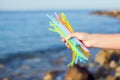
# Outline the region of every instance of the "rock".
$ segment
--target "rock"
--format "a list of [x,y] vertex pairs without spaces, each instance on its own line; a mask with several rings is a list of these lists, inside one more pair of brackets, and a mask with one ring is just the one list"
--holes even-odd
[[117,67],[117,63],[113,60],[112,60],[109,65],[110,68],[115,69]]
[[116,77],[120,77],[120,67],[119,65],[116,69],[116,74],[115,75]]
[[98,80],[105,80],[102,78],[97,78],[99,79],[95,79]]
[[0,69],[4,68],[4,65],[2,64],[0,64]]
[[65,76],[65,80],[94,80],[93,76],[92,76],[86,68],[87,67],[77,65],[73,65],[75,66],[69,68]]
[[115,80],[120,80],[120,76],[118,78],[117,76]]
[[116,78],[114,76],[108,75],[105,80],[116,80]]
[[55,80],[55,76],[59,73],[58,72],[57,70],[53,70],[55,71],[50,71],[46,73],[43,79],[44,80]]
[[116,69],[116,72],[120,72],[120,67],[119,65]]
[[120,61],[120,54],[114,53],[113,53],[110,58],[109,61],[109,62],[114,61],[117,63],[119,63]]
[[[105,64],[108,64],[112,61],[115,61],[117,64],[120,60],[120,50],[106,50],[104,49],[102,50],[97,54],[95,58],[95,62],[99,63],[101,66],[105,66]],[[114,64],[113,62],[111,63]],[[113,66],[112,65],[112,67],[113,67]]]
[[94,70],[94,75],[97,80],[99,80],[97,79],[104,80],[100,78],[107,78],[105,77],[111,73],[111,71],[110,70],[105,68],[106,67],[101,67],[99,68],[95,71]]
[[3,78],[3,80],[10,80],[10,79],[6,77],[7,78]]
[[111,57],[111,53],[107,53],[109,52],[106,50],[102,50],[96,55],[95,60],[95,62],[99,63],[101,66],[105,66],[103,65],[106,64],[110,58]]
[[90,62],[88,64],[89,68],[92,68],[96,65],[94,63]]

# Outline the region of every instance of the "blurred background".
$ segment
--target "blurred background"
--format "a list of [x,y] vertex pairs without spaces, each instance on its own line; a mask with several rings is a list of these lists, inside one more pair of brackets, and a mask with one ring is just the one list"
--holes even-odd
[[[60,38],[59,35],[48,30],[49,26],[49,18],[45,15],[48,14],[53,15],[55,11],[56,12],[59,13],[64,12],[66,15],[72,26],[75,31],[93,33],[107,33],[105,34],[112,33],[120,33],[120,0],[76,0],[78,1],[72,0],[0,0],[0,80],[95,80],[120,80],[120,51],[118,50],[103,50],[96,48],[90,48],[91,54],[91,56],[89,60],[84,64],[83,64],[79,62],[79,64],[69,68],[67,65],[71,60],[71,56],[72,52],[66,48],[66,46],[62,43]],[[74,71],[77,70],[76,72]]]

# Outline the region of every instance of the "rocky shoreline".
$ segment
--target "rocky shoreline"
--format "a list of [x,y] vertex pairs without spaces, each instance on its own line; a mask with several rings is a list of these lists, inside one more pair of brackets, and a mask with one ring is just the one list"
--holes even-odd
[[[106,50],[102,49],[99,53],[98,52],[94,59],[90,61],[86,64],[80,64],[82,63],[77,64],[72,67],[67,67],[67,68],[63,65],[65,62],[65,57],[59,57],[54,60],[54,63],[50,62],[51,65],[58,67],[59,68],[53,68],[49,69],[49,67],[50,66],[46,66],[46,68],[42,68],[42,71],[40,68],[42,67],[40,66],[44,64],[43,62],[41,65],[41,61],[44,61],[44,59],[39,57],[31,58],[29,56],[28,60],[26,56],[24,60],[22,59],[16,58],[13,62],[5,64],[0,63],[0,80],[120,80],[120,50]],[[49,61],[52,59],[48,59]],[[67,62],[69,60],[68,58]],[[62,64],[63,66],[63,67],[61,66]],[[94,55],[93,53],[92,55]],[[48,69],[46,69],[47,67]],[[59,67],[60,66],[62,67]]]
[[[79,64],[72,66],[74,67],[71,67],[66,71],[64,76],[64,80],[120,80],[120,50],[101,50],[96,56],[93,62],[89,62],[87,66],[83,65],[77,65]],[[60,80],[56,78],[60,75],[56,75],[60,72],[58,71],[50,71],[46,73],[44,77],[44,80]],[[92,68],[96,69],[94,71],[90,71],[91,68],[92,70]]]
[[98,11],[91,12],[90,14],[97,15],[103,15],[116,18],[119,19],[120,19],[120,10],[115,10],[111,11],[113,10],[109,11],[102,11],[98,10]]

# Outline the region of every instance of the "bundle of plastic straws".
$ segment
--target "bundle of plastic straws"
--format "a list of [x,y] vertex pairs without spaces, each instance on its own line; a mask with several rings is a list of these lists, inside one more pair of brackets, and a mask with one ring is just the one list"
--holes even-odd
[[[81,41],[76,38],[72,38],[66,41],[68,44],[69,44],[72,51],[72,61],[67,65],[69,66],[73,66],[73,64],[77,64],[78,62],[79,61],[83,63],[85,63],[88,59],[90,55],[89,50],[85,46],[82,41]],[[64,13],[61,13],[59,16],[56,12],[55,15],[55,16],[50,15],[46,15],[52,20],[49,22],[50,26],[54,27],[53,28],[49,28],[50,31],[56,32],[61,36],[64,38],[66,38],[69,34],[74,32],[71,26]]]

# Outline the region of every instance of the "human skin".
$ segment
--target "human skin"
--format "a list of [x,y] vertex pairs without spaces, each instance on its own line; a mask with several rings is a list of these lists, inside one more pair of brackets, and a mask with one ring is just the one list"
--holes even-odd
[[84,43],[86,47],[94,47],[98,48],[111,49],[120,49],[120,34],[91,34],[84,32],[74,32],[76,33],[71,33],[64,39],[62,39],[63,43],[64,41],[66,45],[69,49],[70,47],[68,43],[66,43],[66,40],[70,40],[69,39],[74,37],[80,40]]

